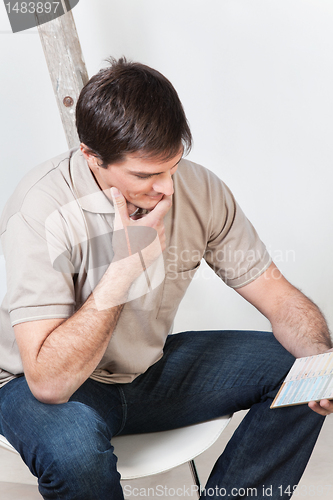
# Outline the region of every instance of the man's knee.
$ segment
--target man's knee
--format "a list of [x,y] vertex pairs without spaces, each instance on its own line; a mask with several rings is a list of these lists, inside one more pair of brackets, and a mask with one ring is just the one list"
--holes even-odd
[[39,418],[41,429],[35,429],[35,442],[36,452],[45,456],[60,464],[68,464],[78,462],[83,467],[85,463],[89,468],[93,467],[95,452],[106,453],[111,449],[110,441],[112,437],[108,427],[95,410],[79,402],[70,402],[60,405],[48,405],[47,414],[44,419]]
[[111,437],[109,429],[105,423],[94,410],[87,406],[77,402],[69,402],[54,408],[53,421],[49,419],[48,427],[44,428],[39,440],[35,444],[36,461],[32,460],[30,455],[30,466],[32,471],[39,479],[39,487],[42,494],[45,498],[52,498],[52,491],[57,491],[61,498],[78,498],[82,499],[109,498],[105,495],[116,491],[120,492],[120,477],[116,468],[116,459],[110,441]]
[[[80,402],[74,401],[59,405],[49,405],[41,403],[33,397],[24,379],[13,381],[7,391],[3,389],[1,403],[3,433],[19,452],[33,474],[39,478],[40,490],[45,498],[60,498],[53,497],[51,491],[62,492],[62,498],[70,498],[65,491],[72,489],[81,494],[72,498],[101,498],[105,497],[99,488],[106,488],[110,492],[119,489],[119,475],[116,469],[116,461],[111,444],[111,432],[106,423],[94,409]],[[92,492],[90,497],[88,491]]]

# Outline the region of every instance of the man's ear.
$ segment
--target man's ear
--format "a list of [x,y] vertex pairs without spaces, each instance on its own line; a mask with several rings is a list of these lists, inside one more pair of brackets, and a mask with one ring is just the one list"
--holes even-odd
[[98,160],[98,159],[84,143],[81,143],[80,146],[81,151],[83,155],[87,162],[90,169],[94,170],[100,167]]

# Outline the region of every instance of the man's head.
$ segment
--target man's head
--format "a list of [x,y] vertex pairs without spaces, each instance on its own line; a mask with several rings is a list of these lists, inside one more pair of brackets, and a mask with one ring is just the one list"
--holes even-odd
[[85,146],[87,152],[96,157],[100,166],[106,168],[112,164],[120,164],[131,155],[142,158],[163,161],[173,158],[182,150],[186,152],[190,151],[192,140],[191,134],[181,102],[173,86],[161,73],[143,64],[128,62],[124,59],[112,60],[110,66],[102,70],[89,81],[80,94],[76,110],[76,121],[78,133],[80,140]]

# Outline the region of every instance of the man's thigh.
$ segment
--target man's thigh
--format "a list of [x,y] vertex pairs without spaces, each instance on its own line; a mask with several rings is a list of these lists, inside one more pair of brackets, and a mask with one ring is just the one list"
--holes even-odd
[[[129,384],[102,384],[89,379],[73,394],[68,405],[46,405],[36,400],[31,393],[23,377],[12,381],[0,391],[0,405],[1,411],[0,430],[11,442],[14,437],[28,439],[42,438],[39,428],[45,429],[46,438],[53,427],[57,433],[62,421],[68,422],[68,416],[88,411],[91,418],[95,414],[97,419],[102,419],[107,426],[110,437],[122,433],[150,432],[184,426],[231,413],[242,409],[246,409],[266,398],[273,397],[294,360],[293,356],[279,344],[271,333],[250,331],[207,331],[203,332],[187,332],[169,336],[166,342],[163,358]],[[37,429],[33,437],[32,429]]]
[[0,391],[0,431],[13,445],[20,453],[22,447],[26,445],[31,449],[35,448],[39,443],[42,448],[51,441],[54,434],[56,440],[57,436],[72,432],[74,434],[83,426],[85,432],[89,433],[90,428],[96,427],[102,424],[105,425],[105,435],[110,438],[119,432],[123,424],[123,403],[117,386],[110,386],[93,381],[89,379],[76,391],[67,403],[56,405],[42,403],[33,396],[24,377],[18,377],[7,384]]
[[126,407],[126,422],[122,433],[132,433],[156,431],[179,427],[222,416],[242,409],[246,409],[259,402],[274,397],[283,379],[294,361],[294,357],[279,344],[272,333],[251,331],[206,331],[202,332],[187,332],[169,336],[166,343],[163,358],[132,382],[121,386]]

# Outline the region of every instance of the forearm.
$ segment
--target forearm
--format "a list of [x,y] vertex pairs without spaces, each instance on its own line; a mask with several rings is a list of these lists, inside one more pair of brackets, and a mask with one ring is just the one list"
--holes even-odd
[[36,396],[39,400],[49,403],[62,403],[67,401],[70,397],[89,377],[101,360],[110,340],[123,306],[117,306],[107,311],[97,311],[92,308],[90,309],[85,305],[72,317],[62,324],[51,333],[44,342],[36,360],[34,377],[30,377],[30,386],[32,390],[36,387]]
[[274,335],[284,347],[296,357],[300,357],[323,353],[332,347],[332,342],[326,321],[319,309],[314,303],[298,290],[292,287],[288,294],[280,298],[278,306],[270,318]]
[[301,357],[325,352],[332,347],[332,343],[326,321],[317,306],[301,292],[285,279],[273,262],[268,269],[258,278],[249,284],[236,291],[252,304],[265,316],[269,319],[275,336],[284,347],[296,357]]
[[123,262],[111,264],[98,286],[79,310],[71,317],[47,335],[33,361],[30,365],[34,367],[29,376],[31,389],[37,394],[38,399],[51,403],[64,403],[90,375],[98,365],[104,354],[116,325],[126,299],[128,291],[133,280]]

